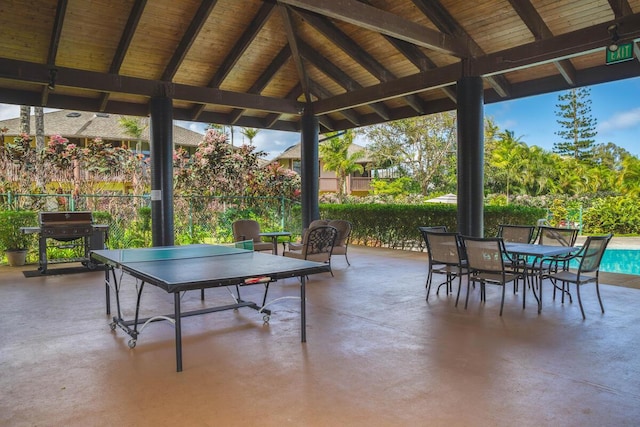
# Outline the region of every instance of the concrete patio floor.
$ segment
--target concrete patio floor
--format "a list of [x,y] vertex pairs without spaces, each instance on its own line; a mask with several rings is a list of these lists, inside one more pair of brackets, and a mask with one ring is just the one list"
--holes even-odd
[[[261,315],[248,308],[187,318],[182,322],[184,372],[175,372],[174,329],[168,322],[154,323],[143,331],[134,350],[127,347],[128,337],[121,331],[111,331],[105,308],[103,272],[25,278],[20,268],[0,267],[0,426],[522,426],[638,426],[640,421],[640,304],[639,276],[604,274],[601,291],[606,313],[601,315],[593,286],[582,288],[587,320],[582,319],[578,304],[552,300],[548,283],[542,314],[538,314],[530,291],[523,311],[521,296],[508,291],[503,316],[499,317],[500,289],[488,287],[487,303],[480,303],[477,289],[470,297],[469,308],[454,307],[455,297],[435,293],[425,302],[426,254],[375,248],[349,247],[350,267],[341,256],[333,259],[334,279],[328,274],[311,276],[307,290],[307,344],[300,343],[299,301],[286,299],[274,305],[270,325],[263,324]],[[156,288],[146,287],[142,315],[172,313],[172,297]],[[293,278],[273,284],[269,296],[298,295],[299,283]],[[134,282],[125,276],[123,301],[128,317],[133,313]],[[226,289],[207,290],[207,304],[230,301]],[[201,307],[198,291],[183,296],[185,306]],[[260,286],[244,288],[244,298],[261,298]]]

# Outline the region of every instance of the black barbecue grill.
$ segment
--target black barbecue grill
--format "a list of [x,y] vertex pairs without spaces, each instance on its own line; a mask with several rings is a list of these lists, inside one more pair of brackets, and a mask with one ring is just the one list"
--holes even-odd
[[[80,262],[89,269],[95,269],[96,265],[90,258],[90,251],[96,249],[104,249],[108,229],[108,225],[94,224],[91,212],[40,212],[39,217],[40,227],[26,227],[21,230],[26,233],[39,233],[39,272],[46,273],[48,264],[58,263]],[[82,255],[77,257],[48,259],[47,254],[47,248],[73,249],[78,248]]]

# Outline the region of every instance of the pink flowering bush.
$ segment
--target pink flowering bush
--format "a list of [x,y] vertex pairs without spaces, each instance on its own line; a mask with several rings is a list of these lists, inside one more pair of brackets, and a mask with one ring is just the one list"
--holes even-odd
[[73,161],[78,159],[81,154],[81,150],[74,144],[69,142],[69,140],[59,135],[52,135],[42,153],[42,159],[61,169],[65,169],[73,167]]

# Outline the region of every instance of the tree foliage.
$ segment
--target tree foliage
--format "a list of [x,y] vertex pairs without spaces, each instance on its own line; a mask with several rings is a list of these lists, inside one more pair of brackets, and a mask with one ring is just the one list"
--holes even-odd
[[395,166],[401,175],[410,176],[419,184],[422,194],[426,195],[432,188],[446,185],[451,175],[455,176],[455,156],[451,156],[457,148],[456,115],[452,112],[441,113],[394,121],[365,128],[362,132],[371,142],[368,147],[374,160],[374,167],[383,168]]
[[330,171],[334,171],[338,181],[338,197],[343,198],[346,193],[346,179],[349,174],[356,172],[362,173],[364,169],[362,165],[357,162],[365,156],[364,150],[359,150],[351,153],[349,149],[353,143],[354,134],[352,130],[347,130],[341,135],[334,133],[328,134],[327,139],[319,145],[319,153],[322,159],[324,169]]
[[562,155],[567,155],[579,160],[589,160],[593,158],[594,154],[594,138],[597,134],[595,128],[598,121],[591,116],[591,111],[590,88],[584,88],[572,89],[566,93],[559,95],[556,114],[558,123],[562,129],[556,133],[562,141],[554,143],[554,151]]

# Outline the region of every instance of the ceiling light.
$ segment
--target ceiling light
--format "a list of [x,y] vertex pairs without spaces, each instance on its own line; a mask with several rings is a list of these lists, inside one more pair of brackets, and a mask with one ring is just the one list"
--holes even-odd
[[608,27],[608,31],[611,36],[611,42],[607,47],[608,51],[614,52],[618,50],[618,46],[617,42],[621,39],[618,33],[618,26],[617,24],[613,24]]
[[49,79],[48,88],[51,90],[55,90],[56,82],[57,69],[53,68],[52,67],[49,71]]

